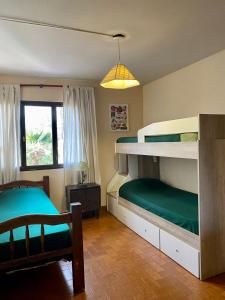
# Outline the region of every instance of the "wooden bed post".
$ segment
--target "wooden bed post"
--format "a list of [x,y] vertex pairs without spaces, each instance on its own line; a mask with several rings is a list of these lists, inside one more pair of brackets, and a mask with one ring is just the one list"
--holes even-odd
[[45,192],[48,196],[49,197],[50,197],[49,182],[49,176],[43,176],[43,188]]
[[81,204],[79,203],[72,203],[71,205],[72,219],[72,248],[73,246],[72,255],[72,262],[73,280],[73,284],[74,294],[76,294],[83,291],[85,287],[84,276],[84,267],[83,250],[83,246],[82,227],[81,208]]

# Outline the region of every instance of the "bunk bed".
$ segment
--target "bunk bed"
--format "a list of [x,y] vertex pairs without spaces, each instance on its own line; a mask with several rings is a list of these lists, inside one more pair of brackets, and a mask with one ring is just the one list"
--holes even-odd
[[18,181],[0,185],[0,274],[6,272],[34,266],[63,259],[72,260],[74,294],[84,291],[84,273],[83,250],[81,215],[81,207],[80,203],[76,203],[71,206],[71,212],[60,214],[51,201],[49,197],[49,176],[44,176],[42,181],[35,182],[31,181]]
[[[203,280],[221,273],[225,272],[225,174],[225,115],[217,115],[201,114],[194,117],[155,123],[149,125],[138,131],[137,137],[121,138],[115,143],[115,150],[117,154],[124,154],[136,164],[137,173],[115,191],[108,191],[108,206],[110,211],[122,222],[163,252],[197,277]],[[195,160],[197,167],[198,193],[196,194],[180,190],[167,185],[160,181],[160,157],[178,158]]]

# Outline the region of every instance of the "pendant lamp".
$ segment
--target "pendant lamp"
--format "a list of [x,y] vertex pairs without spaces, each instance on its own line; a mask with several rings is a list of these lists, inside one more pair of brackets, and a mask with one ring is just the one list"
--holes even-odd
[[120,44],[119,42],[120,38],[126,37],[122,34],[117,34],[112,37],[115,39],[117,39],[118,43],[118,64],[115,65],[106,75],[101,82],[100,85],[105,88],[116,89],[126,89],[132,87],[134,87],[140,85],[140,81],[136,80],[134,76],[125,65],[120,63]]

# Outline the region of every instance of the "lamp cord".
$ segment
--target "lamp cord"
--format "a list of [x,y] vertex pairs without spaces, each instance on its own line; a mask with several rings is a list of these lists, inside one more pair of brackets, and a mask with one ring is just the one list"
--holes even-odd
[[117,41],[118,39],[118,59],[120,65],[120,42],[118,37]]

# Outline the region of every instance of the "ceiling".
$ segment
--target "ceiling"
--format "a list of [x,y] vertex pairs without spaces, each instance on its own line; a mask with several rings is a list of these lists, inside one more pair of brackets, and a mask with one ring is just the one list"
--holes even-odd
[[[121,62],[127,65],[130,69],[142,83],[151,81],[199,60],[225,48],[225,0],[116,0],[112,1],[102,0],[0,0],[0,15],[27,19],[76,27],[84,29],[109,33],[125,33],[127,38],[121,42]],[[51,28],[0,21],[0,74],[14,74],[73,78],[77,79],[100,80],[105,74],[117,61],[116,43],[112,38]]]

